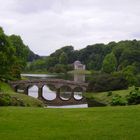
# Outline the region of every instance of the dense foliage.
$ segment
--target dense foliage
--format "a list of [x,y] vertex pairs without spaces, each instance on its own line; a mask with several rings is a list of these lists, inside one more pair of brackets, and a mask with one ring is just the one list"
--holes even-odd
[[122,76],[124,75],[119,74],[121,75],[117,75],[103,74],[97,74],[93,76],[89,83],[88,90],[89,92],[94,91],[94,92],[109,91],[114,90],[127,89],[128,87],[128,83],[124,77]]
[[20,77],[20,73],[26,65],[26,62],[29,61],[33,60],[39,57],[40,56],[35,55],[28,47],[28,46],[25,45],[20,37],[20,36],[13,35],[9,36],[6,35],[1,27],[0,28],[0,80],[17,79],[21,78]]
[[121,96],[117,94],[116,95],[112,97],[111,105],[116,105],[114,106],[119,105],[135,105],[140,104],[140,92],[139,88],[135,87],[135,89],[131,91],[130,92],[129,94],[124,97]]
[[135,90],[131,91],[129,95],[127,96],[127,100],[129,105],[133,105],[140,104],[140,92],[139,88],[135,88]]
[[[117,42],[111,42],[107,44],[99,44],[89,45],[85,48],[80,50],[74,50],[73,46],[69,46],[61,47],[63,48],[57,50],[49,56],[43,57],[41,57],[33,53],[29,48],[29,47],[24,44],[20,36],[15,35],[7,36],[3,31],[1,27],[0,30],[0,79],[9,79],[20,78],[20,72],[23,71],[23,67],[25,72],[34,71],[39,71],[39,72],[43,71],[48,72],[65,73],[73,69],[73,62],[77,60],[79,60],[84,64],[86,65],[86,69],[90,70],[91,71],[98,71],[101,73],[107,73],[111,75],[120,75],[124,77],[128,82],[129,86],[136,85],[136,86],[140,85],[140,41],[135,40],[129,41],[129,40]],[[26,65],[26,62],[28,62],[28,65]]]
[[127,40],[125,41],[115,42],[111,42],[107,44],[99,44],[89,45],[85,48],[80,50],[76,50],[71,46],[66,46],[62,48],[57,50],[49,56],[45,57],[42,58],[29,64],[26,70],[29,71],[41,70],[53,72],[65,72],[69,70],[67,63],[68,64],[72,66],[72,65],[74,61],[79,60],[84,64],[86,65],[86,69],[94,71],[98,71],[110,74],[117,73],[121,73],[127,80],[130,86],[133,85],[140,85],[140,41],[134,40],[131,41]]
[[0,106],[26,106],[23,101],[24,100],[19,99],[16,97],[12,97],[8,94],[0,94]]

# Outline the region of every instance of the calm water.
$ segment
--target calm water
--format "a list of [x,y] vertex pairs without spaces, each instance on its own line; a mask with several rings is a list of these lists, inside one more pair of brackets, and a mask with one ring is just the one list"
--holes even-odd
[[[69,75],[70,76],[66,75],[68,76],[64,75],[56,75],[40,74],[21,74],[21,75],[30,79],[38,79],[57,78],[69,80],[73,80],[75,81],[80,79],[81,80],[83,81],[80,82],[84,82],[83,80],[85,80],[85,77],[83,75],[80,77],[79,78],[76,74],[76,78]],[[43,97],[48,100],[52,100],[56,98],[56,92],[52,90],[54,88],[50,88],[50,87],[46,85],[46,86],[43,87]],[[87,104],[84,104],[80,105],[76,105],[60,106],[47,106],[50,108],[86,108],[87,106]],[[34,87],[29,88],[29,96],[31,96],[35,98],[39,97],[38,96],[38,90],[37,86],[32,86]],[[63,92],[64,88],[63,90],[62,88],[61,97],[64,100],[68,100],[70,98],[71,94],[72,93],[67,91]],[[82,92],[78,91],[74,92],[74,98],[77,99],[81,99],[82,97]]]

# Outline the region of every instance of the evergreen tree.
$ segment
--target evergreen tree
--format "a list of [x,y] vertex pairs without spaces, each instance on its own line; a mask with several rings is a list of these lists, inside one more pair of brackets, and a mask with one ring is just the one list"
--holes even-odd
[[116,70],[117,62],[116,58],[114,54],[115,53],[109,53],[111,54],[106,55],[103,61],[103,63],[102,68],[103,72],[110,73],[114,72]]
[[66,64],[64,65],[68,64],[68,57],[66,53],[64,52],[62,52],[59,58],[59,63],[62,64]]

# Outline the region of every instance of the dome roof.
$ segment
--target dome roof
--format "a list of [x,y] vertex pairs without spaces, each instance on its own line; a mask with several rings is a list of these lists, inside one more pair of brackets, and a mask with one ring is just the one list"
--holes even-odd
[[81,62],[77,60],[77,61],[74,62],[74,64],[81,64]]

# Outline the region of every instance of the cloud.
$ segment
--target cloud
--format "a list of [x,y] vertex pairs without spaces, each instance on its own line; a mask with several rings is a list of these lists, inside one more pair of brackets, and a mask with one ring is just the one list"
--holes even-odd
[[18,0],[6,0],[4,1],[0,0],[0,26],[2,26],[7,34],[20,34],[24,41],[32,50],[41,55],[48,55],[53,52],[57,49],[63,46],[68,45],[73,45],[77,49],[83,48],[87,45],[97,43],[106,43],[110,41],[116,41],[128,39],[140,39],[140,31],[139,27],[140,21],[139,17],[140,15],[140,0],[104,0],[106,1],[100,0],[50,0],[26,0],[22,1]]

